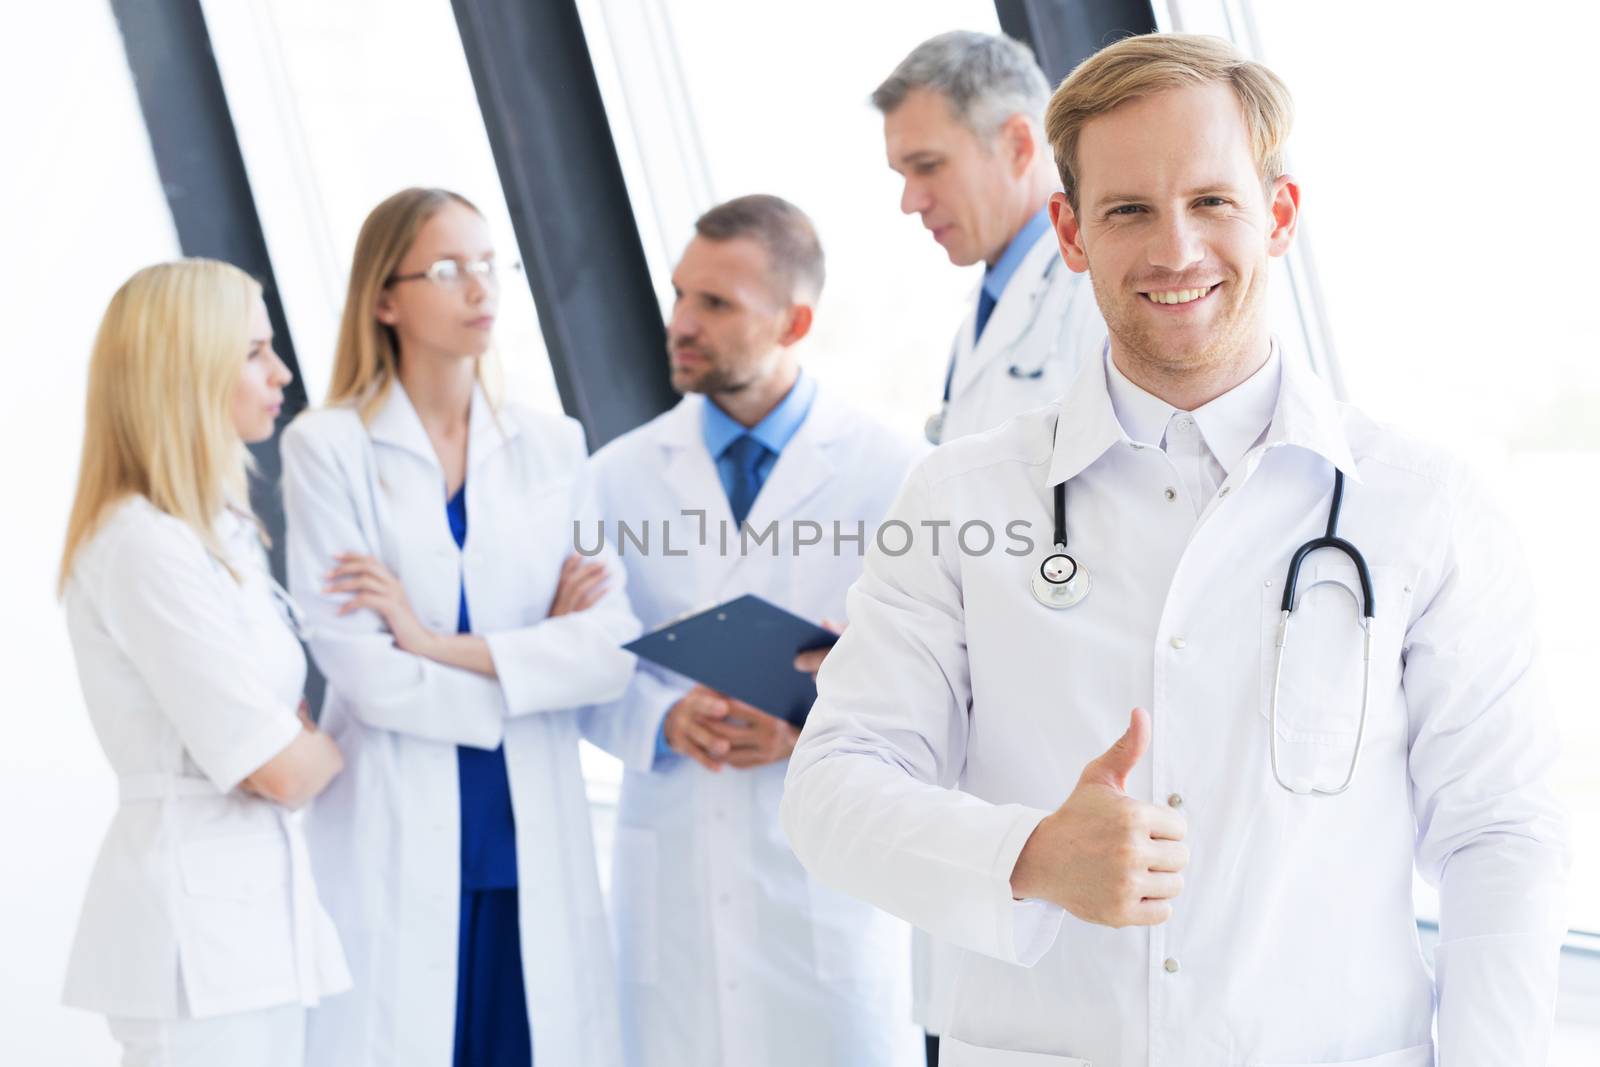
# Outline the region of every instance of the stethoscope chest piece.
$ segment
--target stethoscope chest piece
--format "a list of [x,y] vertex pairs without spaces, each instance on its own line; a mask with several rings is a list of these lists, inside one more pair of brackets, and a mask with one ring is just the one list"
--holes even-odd
[[1031,587],[1034,596],[1044,606],[1055,609],[1069,608],[1081,602],[1089,593],[1092,583],[1089,573],[1059,545],[1053,553],[1045,558],[1032,576]]

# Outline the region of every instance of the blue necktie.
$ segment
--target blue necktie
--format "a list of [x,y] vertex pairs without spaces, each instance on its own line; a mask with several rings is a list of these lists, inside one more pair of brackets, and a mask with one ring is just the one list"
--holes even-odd
[[976,319],[975,342],[980,338],[989,319],[996,305],[996,301],[985,286],[980,292]]
[[762,482],[759,472],[759,465],[769,452],[765,446],[749,434],[743,434],[730,443],[722,455],[729,460],[733,469],[728,491],[729,504],[737,525],[743,524],[761,488]]

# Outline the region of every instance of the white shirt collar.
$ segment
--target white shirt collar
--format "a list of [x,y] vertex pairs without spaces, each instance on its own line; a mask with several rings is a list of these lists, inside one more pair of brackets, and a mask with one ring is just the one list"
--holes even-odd
[[[1189,413],[1215,459],[1227,474],[1239,461],[1261,438],[1271,423],[1279,396],[1281,376],[1281,356],[1274,340],[1267,360],[1255,373],[1229,391]],[[1178,409],[1131,382],[1116,366],[1107,347],[1105,354],[1107,388],[1116,418],[1132,441],[1162,448],[1167,428]]]

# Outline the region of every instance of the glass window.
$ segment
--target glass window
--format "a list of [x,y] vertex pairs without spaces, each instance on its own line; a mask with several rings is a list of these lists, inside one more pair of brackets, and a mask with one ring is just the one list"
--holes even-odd
[[[1363,409],[1468,458],[1515,525],[1531,567],[1546,681],[1564,743],[1557,785],[1569,812],[1573,857],[1568,921],[1577,944],[1600,931],[1600,725],[1587,659],[1599,631],[1592,608],[1600,598],[1600,577],[1585,563],[1596,513],[1592,490],[1600,463],[1600,329],[1580,295],[1600,233],[1594,214],[1575,205],[1569,184],[1593,173],[1597,157],[1577,103],[1593,97],[1587,44],[1600,29],[1600,10],[1538,0],[1479,19],[1458,8],[1351,0],[1334,19],[1316,5],[1251,3],[1246,0],[1175,0],[1166,5],[1170,28],[1229,35],[1273,66],[1289,83],[1298,109],[1290,167],[1302,180],[1306,223],[1347,396]],[[1561,1026],[1552,1063],[1591,1062],[1576,1053],[1600,1040],[1600,983],[1593,953],[1573,952],[1563,961]],[[1419,885],[1419,915],[1437,917],[1437,895]]]
[[77,476],[89,354],[99,319],[113,293],[137,268],[179,255],[177,238],[157,173],[111,4],[79,2],[41,5],[0,33],[0,97],[26,105],[0,108],[0,141],[7,149],[0,175],[6,255],[0,261],[0,318],[6,328],[6,386],[0,390],[0,461],[7,497],[0,533],[0,581],[7,607],[0,619],[0,647],[4,647],[7,743],[0,747],[0,836],[8,860],[0,889],[0,1026],[8,1063],[112,1063],[117,1053],[101,1018],[60,1005],[60,983],[94,858],[115,810],[115,784],[84,711],[66,629],[55,593],[56,566]]
[[[309,0],[205,0],[203,6],[309,394],[317,404],[325,394],[355,238],[367,213],[383,198],[408,185],[439,186],[461,193],[477,204],[490,222],[501,262],[515,262],[517,246],[451,7],[431,0],[363,0],[335,5]],[[502,288],[495,346],[508,397],[548,410],[561,409],[530,290],[524,281],[510,277]]]
[[881,117],[867,100],[871,92],[917,42],[956,27],[997,33],[995,7],[987,0],[959,0],[889,5],[820,0],[797,19],[792,5],[724,0],[670,6],[657,0],[580,0],[579,6],[664,309],[670,303],[669,271],[691,236],[694,217],[714,203],[747,193],[772,193],[789,199],[813,217],[825,249],[828,277],[815,328],[800,358],[810,371],[909,433],[920,435],[927,416],[938,404],[951,341],[981,272],[953,268],[914,216],[901,215],[899,180],[886,166]]

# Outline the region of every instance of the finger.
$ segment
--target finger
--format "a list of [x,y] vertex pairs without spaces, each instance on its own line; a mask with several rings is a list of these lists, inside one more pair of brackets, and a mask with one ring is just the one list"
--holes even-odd
[[1144,817],[1144,826],[1151,837],[1158,840],[1181,841],[1185,839],[1187,830],[1187,820],[1181,815],[1167,807],[1155,805],[1142,805],[1142,813]]
[[347,601],[338,609],[337,614],[341,616],[347,615],[361,609],[371,609],[386,618],[386,614],[383,608],[383,602],[381,598],[371,593],[361,593]]
[[727,758],[727,764],[738,769],[748,769],[769,764],[776,761],[770,752],[764,748],[735,749]]
[[1109,786],[1121,792],[1125,792],[1127,778],[1148,747],[1151,733],[1149,713],[1140,708],[1133,708],[1128,728],[1107,751],[1086,766],[1080,781],[1097,783]]
[[719,758],[726,756],[731,748],[731,744],[727,739],[716,736],[701,724],[694,722],[692,719],[684,725],[684,735],[694,745],[702,749],[710,755]]
[[603,599],[609,587],[605,582],[584,594],[580,600],[574,605],[573,612],[579,612],[587,610]]
[[355,560],[339,564],[325,574],[324,578],[332,578],[345,575],[352,575],[373,572],[369,561]]
[[1172,905],[1165,900],[1142,900],[1137,904],[1131,907],[1126,925],[1153,926],[1163,924],[1171,919],[1173,912]]
[[751,725],[744,724],[737,720],[707,720],[697,724],[711,736],[722,738],[729,744],[730,749],[750,747],[766,743],[767,738],[766,733]]
[[1166,840],[1153,840],[1145,853],[1148,870],[1163,872],[1178,872],[1185,869],[1189,861],[1189,848],[1181,842]]
[[825,629],[833,633],[842,635],[847,625],[846,622],[831,620],[827,618],[820,619],[820,625]]
[[1151,872],[1140,879],[1141,891],[1144,900],[1170,900],[1180,896],[1184,882],[1182,874],[1167,872]]
[[576,553],[572,553],[563,562],[559,572],[563,580],[581,565],[582,558]]
[[771,725],[781,721],[768,713],[746,702],[730,697],[726,699],[730,706],[730,714],[738,716],[750,722],[767,722]]
[[702,719],[717,720],[724,719],[730,712],[730,701],[710,689],[699,689],[690,693],[686,698],[689,702],[688,709],[692,715]]
[[326,585],[323,591],[328,594],[343,593],[367,593],[381,595],[388,591],[387,584],[372,576],[360,576],[345,579]]
[[800,653],[795,657],[794,666],[796,670],[811,674],[817,674],[827,654],[827,650],[812,650]]
[[718,760],[708,755],[704,751],[690,745],[684,748],[676,750],[683,755],[693,760],[708,770],[714,772],[719,772],[723,764]]

